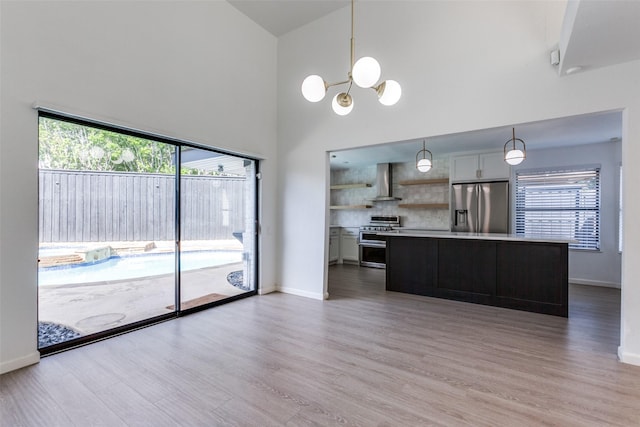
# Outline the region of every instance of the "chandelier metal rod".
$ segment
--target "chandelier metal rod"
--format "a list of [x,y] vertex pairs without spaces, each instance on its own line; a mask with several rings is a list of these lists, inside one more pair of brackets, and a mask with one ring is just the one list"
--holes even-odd
[[353,67],[355,62],[354,57],[355,59],[355,48],[354,25],[354,4],[355,0],[351,0],[351,34],[350,57],[350,62],[349,79],[351,80],[352,79],[352,75]]
[[353,81],[352,75],[353,67],[355,63],[355,48],[354,25],[354,6],[355,0],[351,0],[351,28],[350,51],[350,66],[348,74],[348,79],[346,80],[333,83],[325,83],[325,89],[332,87],[350,83]]
[[353,80],[349,79],[344,81],[333,83],[328,83],[325,85],[327,89],[330,87],[336,86],[349,83]]

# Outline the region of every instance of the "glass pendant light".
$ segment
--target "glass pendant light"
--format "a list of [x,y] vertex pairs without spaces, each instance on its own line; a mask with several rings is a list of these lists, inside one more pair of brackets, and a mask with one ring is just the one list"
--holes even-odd
[[[432,169],[432,153],[426,149],[425,141],[423,139],[423,148],[416,155],[416,167],[419,172],[425,173]],[[422,153],[422,157],[420,160],[419,158]],[[429,158],[426,157],[428,152]]]
[[[525,160],[526,156],[526,148],[525,144],[523,140],[515,137],[515,128],[512,128],[512,138],[507,141],[504,146],[504,160],[510,165],[517,165],[521,163]],[[516,145],[517,140],[521,143],[522,149],[517,148]],[[512,144],[508,152],[507,147],[510,142]]]

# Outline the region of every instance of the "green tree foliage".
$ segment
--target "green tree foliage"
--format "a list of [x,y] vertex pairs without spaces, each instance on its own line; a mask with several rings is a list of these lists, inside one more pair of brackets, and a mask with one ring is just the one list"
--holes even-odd
[[175,166],[173,162],[175,147],[171,145],[123,134],[58,120],[41,117],[39,121],[39,152],[40,168],[49,169],[133,172],[162,173],[175,173]]
[[[175,174],[175,154],[176,146],[161,142],[55,119],[40,117],[39,122],[39,168],[44,169],[51,169],[85,171],[126,172]],[[216,170],[189,168],[182,166],[179,172],[184,175],[198,175],[231,176],[230,174]]]

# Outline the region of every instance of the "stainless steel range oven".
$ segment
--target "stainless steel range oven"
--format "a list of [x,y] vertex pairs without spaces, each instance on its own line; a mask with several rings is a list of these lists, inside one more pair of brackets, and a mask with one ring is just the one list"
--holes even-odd
[[386,268],[386,240],[383,236],[378,236],[377,233],[383,231],[388,231],[400,226],[400,216],[383,215],[385,216],[372,216],[368,225],[364,225],[360,227],[359,248],[360,265],[365,267]]

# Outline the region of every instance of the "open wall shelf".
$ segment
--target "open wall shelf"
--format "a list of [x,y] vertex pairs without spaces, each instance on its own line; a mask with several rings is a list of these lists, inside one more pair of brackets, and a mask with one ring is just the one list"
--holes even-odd
[[398,184],[401,185],[425,185],[444,184],[448,184],[450,179],[446,178],[435,178],[433,179],[427,179],[407,180],[399,181]]
[[330,188],[332,190],[340,190],[345,189],[362,188],[371,187],[371,184],[365,183],[353,183],[351,184],[343,184],[331,185]]
[[[449,203],[401,203],[397,205],[399,208],[410,209],[449,209]],[[449,184],[449,178],[433,178],[431,179],[423,179],[407,180],[399,181],[398,184],[403,186],[414,185],[428,185],[445,184]]]
[[353,209],[351,210],[362,209],[368,209],[374,207],[371,205],[333,205],[329,207],[332,210],[346,210]]
[[448,209],[450,204],[446,203],[406,203],[404,204],[399,204],[398,206],[399,208],[414,209]]

